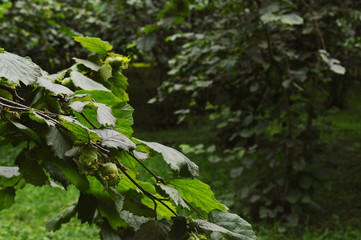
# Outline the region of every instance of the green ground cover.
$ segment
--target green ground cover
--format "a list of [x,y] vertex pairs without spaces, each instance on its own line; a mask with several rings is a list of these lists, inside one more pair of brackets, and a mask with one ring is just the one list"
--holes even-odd
[[17,193],[15,201],[17,202],[10,208],[0,212],[0,240],[40,240],[57,239],[62,240],[67,239],[71,240],[82,239],[98,239],[98,229],[94,226],[90,227],[88,224],[81,224],[79,220],[73,220],[69,223],[64,225],[57,232],[48,232],[45,230],[46,222],[55,216],[60,209],[68,203],[76,200],[79,194],[78,190],[73,187],[69,187],[68,191],[66,191],[48,186],[38,187],[28,185]]
[[[55,216],[59,211],[63,207],[68,203],[77,200],[79,192],[75,187],[70,186],[67,191],[49,186],[37,187],[29,184],[16,193],[15,203],[11,208],[0,211],[0,240],[40,240],[57,239],[61,240],[66,239],[72,240],[91,239],[98,239],[98,234],[99,230],[94,226],[90,226],[87,224],[81,224],[79,220],[73,220],[68,224],[63,225],[57,232],[46,232],[46,222]],[[16,156],[24,146],[13,147],[9,145],[0,146],[0,166],[13,166]]]

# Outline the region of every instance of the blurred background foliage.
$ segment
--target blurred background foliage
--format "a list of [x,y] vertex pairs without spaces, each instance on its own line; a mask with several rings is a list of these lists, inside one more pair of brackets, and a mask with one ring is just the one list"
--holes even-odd
[[[361,212],[360,146],[361,130],[359,121],[361,114],[359,90],[361,41],[361,5],[358,1],[272,0],[255,1],[221,0],[86,0],[15,0],[9,1],[1,0],[0,5],[0,46],[9,51],[28,57],[51,73],[71,65],[72,57],[86,54],[71,39],[78,35],[99,37],[110,42],[115,51],[132,58],[132,65],[126,74],[130,80],[130,99],[135,111],[135,133],[147,141],[147,136],[160,142],[177,147],[196,161],[203,170],[201,177],[212,186],[217,194],[231,209],[254,223],[263,239],[287,239],[284,232],[291,232],[298,239],[330,239],[329,227],[337,231],[338,239],[357,239],[345,233],[360,226],[356,219]],[[0,165],[12,165],[11,155],[2,147]],[[311,226],[313,232],[303,232],[306,226]],[[360,232],[355,230],[352,236],[360,236]]]

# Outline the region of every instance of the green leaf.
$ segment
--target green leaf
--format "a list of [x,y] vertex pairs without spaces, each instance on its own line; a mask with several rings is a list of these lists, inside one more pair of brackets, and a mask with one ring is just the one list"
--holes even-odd
[[[117,187],[117,191],[124,195],[125,192],[128,196],[130,195],[136,199],[129,198],[128,203],[129,205],[125,207],[125,209],[135,214],[140,215],[154,217],[154,211],[150,209],[154,209],[154,202],[148,197],[143,194],[134,194],[135,186],[129,179],[126,178],[121,180]],[[158,194],[153,184],[148,182],[136,181],[141,187],[149,193],[152,194],[158,198],[164,198],[159,194]],[[158,203],[157,206],[157,214],[162,217],[170,218],[175,215],[167,208],[163,205]],[[169,202],[165,201],[164,203],[171,209],[176,212],[176,210],[173,205]],[[133,202],[129,203],[129,200]],[[137,202],[140,200],[142,202]]]
[[[232,237],[229,239],[250,240],[256,240],[257,238],[250,224],[240,217],[238,215],[222,211],[214,210],[209,214],[209,221],[230,231]],[[212,239],[221,239],[222,235],[218,233],[212,233]],[[228,235],[223,236],[227,239],[230,236]]]
[[84,37],[74,37],[74,40],[78,42],[89,51],[92,52],[94,52],[98,54],[105,54],[109,51],[112,50],[112,46],[107,42],[106,41],[102,41],[100,38]]
[[0,6],[2,8],[11,8],[13,6],[12,3],[13,2],[4,2],[3,0],[3,4],[2,2]]
[[189,235],[187,231],[187,219],[183,216],[172,217],[173,224],[171,228],[171,230],[169,234],[169,239],[174,240],[182,240],[189,239]]
[[124,150],[128,152],[136,148],[136,145],[128,138],[124,135],[114,130],[110,129],[95,129],[94,132],[96,132],[99,137],[102,138],[101,144],[102,146],[112,148]]
[[149,156],[149,155],[145,153],[136,151],[134,149],[133,153],[136,159],[140,160],[144,160],[150,157]]
[[[93,132],[93,127],[88,121],[88,120],[93,123],[92,124],[98,128],[101,128],[102,126],[102,125],[98,123],[97,117],[97,113],[94,105],[91,107],[90,108],[91,104],[88,104],[89,107],[85,107],[82,112],[84,114],[82,114],[75,112],[74,114],[77,120],[84,126],[88,128],[88,130]],[[86,119],[82,116],[84,115],[87,119]]]
[[69,107],[70,107],[76,112],[81,113],[86,105],[87,105],[91,102],[85,101],[86,102],[78,101],[73,101],[75,102],[71,102],[69,103]]
[[[71,183],[65,176],[61,169],[57,167],[53,160],[55,158],[52,152],[48,151],[48,149],[44,148],[43,147],[43,151],[37,151],[37,156],[39,160],[44,162],[43,167],[50,176],[50,178],[58,182],[62,185],[65,190]],[[60,186],[56,185],[50,181],[50,185],[54,187],[58,187]],[[44,151],[46,151],[46,154],[44,154]]]
[[96,64],[88,60],[81,59],[73,57],[73,61],[74,59],[77,64],[81,64],[90,69],[94,71],[98,71],[100,70],[100,66],[99,66]]
[[54,83],[57,80],[61,80],[59,79],[63,80],[69,69],[64,69],[66,70],[62,70],[54,74],[46,75],[46,79],[47,78],[53,81]]
[[319,52],[320,55],[322,60],[329,65],[331,64],[331,58],[328,52],[324,49],[320,49]]
[[174,149],[155,142],[146,142],[141,140],[137,140],[143,143],[155,151],[162,154],[164,161],[169,165],[172,170],[184,176],[190,175],[191,176],[198,176],[199,174],[198,166],[178,151]]
[[[18,171],[17,173],[19,174],[15,176],[13,176],[9,178],[6,177],[1,175],[1,172],[0,175],[0,189],[6,188],[9,187],[13,187],[15,190],[20,189],[26,184],[26,182],[22,177]],[[1,170],[2,167],[0,167],[0,172]]]
[[33,108],[29,110],[29,117],[30,119],[39,123],[45,123],[49,126],[55,126],[55,123],[52,121],[44,118],[38,114],[34,108]]
[[62,85],[54,83],[48,78],[46,77],[39,77],[36,82],[37,85],[44,88],[53,93],[56,95],[72,95],[75,93],[72,91],[68,88]]
[[156,34],[146,34],[136,39],[136,44],[137,48],[146,52],[150,51],[156,44],[157,42]]
[[25,135],[29,137],[30,139],[36,141],[34,142],[40,143],[41,141],[37,133],[33,131],[33,130],[18,122],[14,121],[10,121],[17,129]]
[[94,196],[97,200],[97,206],[101,215],[105,217],[109,222],[110,225],[115,229],[121,226],[125,226],[125,222],[120,218],[119,212],[122,210],[124,201],[124,197],[119,197],[115,199],[112,199],[112,198],[106,190],[105,190],[103,185],[94,177],[92,177],[88,176],[88,180],[90,184],[89,192],[88,190],[86,194],[90,194]]
[[0,48],[0,53],[4,53],[5,52],[3,48]]
[[[117,192],[121,194],[122,195],[128,195],[127,192],[132,191],[137,192],[136,197],[142,196],[141,195],[136,189],[138,188],[127,178],[122,178],[120,181],[121,184],[118,184],[117,188]],[[139,215],[141,215],[140,213]],[[129,175],[129,172],[128,173]]]
[[[174,216],[174,214],[166,207],[162,204],[157,203],[157,212],[158,218],[170,218]],[[141,201],[142,203],[150,208],[154,209],[154,202],[148,197],[144,196]],[[164,201],[165,206],[166,205],[175,212],[176,212],[176,208],[168,201]],[[153,195],[154,195],[159,198],[162,198],[162,196],[158,194],[156,194],[155,189]]]
[[331,70],[336,73],[339,74],[344,75],[346,71],[346,69],[342,66],[337,64],[333,64],[330,66],[330,70]]
[[5,99],[13,100],[13,96],[10,91],[8,91],[4,89],[0,89],[0,97],[7,98]]
[[154,213],[153,209],[144,204],[139,200],[131,195],[136,194],[140,195],[140,194],[135,192],[135,190],[130,190],[125,193],[128,196],[126,196],[124,204],[123,209],[132,213],[136,215],[148,217],[152,217],[153,218],[155,214]]
[[279,18],[279,17],[272,13],[267,13],[263,14],[260,18],[263,23],[266,24],[273,21],[277,21]]
[[48,178],[45,173],[42,167],[38,162],[38,159],[36,158],[36,154],[35,150],[34,150],[27,151],[22,151],[17,157],[16,162],[19,167],[19,170],[21,174],[26,181],[27,182],[32,184],[36,186],[41,186],[47,183],[49,183]]
[[329,53],[325,50],[324,49],[320,49],[319,52],[320,55],[322,60],[327,64],[329,65],[331,71],[335,72],[335,73],[343,75],[344,73],[345,75],[346,70],[341,64],[340,66],[340,61],[336,59],[332,58],[331,57]]
[[56,231],[60,228],[63,223],[65,223],[69,222],[72,217],[75,216],[76,212],[76,206],[74,205],[72,205],[64,209],[60,212],[53,218],[46,223],[46,230],[49,231]]
[[[204,220],[198,219],[193,219],[197,224],[199,228],[200,228],[207,231],[217,232],[227,234],[230,236],[231,236],[231,232],[225,228],[218,225]],[[217,239],[218,240],[223,238],[211,238],[213,239]]]
[[123,103],[117,106],[117,107],[112,109],[113,114],[116,118],[117,119],[116,124],[116,130],[124,134],[130,138],[133,131],[131,127],[134,123],[132,113],[133,115],[134,110],[129,104]]
[[158,186],[163,190],[173,199],[176,204],[182,206],[184,208],[190,209],[189,208],[188,206],[180,195],[178,191],[174,188],[166,185],[158,184],[156,185]]
[[120,213],[120,217],[131,227],[136,231],[140,228],[142,224],[146,223],[149,219],[143,216],[139,216],[132,213],[128,211],[124,210],[123,209]]
[[300,186],[304,189],[309,189],[311,186],[312,182],[312,178],[310,176],[304,175],[298,178],[298,182],[299,186]]
[[114,201],[109,197],[107,196],[98,197],[100,196],[97,197],[97,204],[100,214],[107,219],[112,227],[112,228],[116,229],[119,227],[125,227],[126,225],[125,221],[121,218],[120,217],[119,213],[116,209]]
[[115,72],[113,77],[110,80],[115,87],[116,85],[116,88],[119,88],[125,91],[129,85],[127,79],[128,81],[127,77],[120,72],[118,71],[119,72]]
[[109,225],[108,221],[104,221],[102,225],[100,235],[102,240],[121,240],[116,231]]
[[65,155],[67,157],[75,157],[80,155],[83,149],[82,147],[75,147],[71,149],[66,152]]
[[204,211],[208,213],[215,209],[222,210],[226,210],[226,207],[215,199],[213,193],[208,185],[202,182],[197,179],[190,179],[182,178],[180,179],[172,179],[166,180],[167,184],[178,190],[181,197],[188,202],[195,205],[200,208]]
[[282,15],[280,17],[281,22],[285,24],[294,25],[302,25],[304,22],[303,18],[298,15],[294,13],[290,14]]
[[96,133],[92,130],[91,130],[76,120],[72,118],[67,116],[61,115],[60,117],[62,120],[62,125],[69,129],[71,133],[73,139],[79,141],[83,143],[87,143],[90,141],[96,142],[101,140]]
[[14,202],[15,192],[14,188],[5,188],[0,190],[0,211],[4,209],[10,208]]
[[[139,164],[131,155],[124,151],[117,151],[115,154],[115,155],[122,164],[135,173],[137,173],[137,168],[139,165]],[[134,151],[133,152],[134,154]]]
[[114,76],[109,79],[110,83],[111,81],[111,86],[110,88],[113,93],[120,99],[123,101],[129,101],[129,98],[127,93],[125,92],[127,88],[128,84],[127,79],[122,73],[118,72],[117,72],[112,75]]
[[116,122],[116,118],[112,115],[112,111],[110,107],[106,106],[105,104],[99,103],[94,102],[93,104],[97,107],[97,120],[101,125],[106,126],[108,125],[111,126],[115,127]]
[[139,230],[135,233],[135,239],[140,240],[169,240],[168,235],[171,229],[171,224],[169,220],[163,219],[161,221],[153,220],[146,223],[141,226]]
[[[81,94],[77,93],[80,91],[76,91],[74,95],[71,97],[69,99],[70,102],[78,101],[85,102],[93,102],[93,99],[91,95],[89,94]],[[84,90],[79,90],[82,91]],[[103,92],[105,91],[100,91]],[[86,90],[85,92],[87,92]]]
[[100,69],[100,76],[101,76],[103,80],[108,81],[108,79],[112,77],[112,68],[110,64],[106,62],[106,63],[103,64]]
[[124,101],[120,99],[112,93],[108,91],[97,90],[89,91],[83,90],[79,90],[74,93],[76,94],[90,94],[93,99],[98,103],[102,103],[110,107],[116,106],[117,105],[122,102]]
[[19,85],[21,80],[25,85],[31,85],[36,81],[38,77],[42,76],[40,67],[34,63],[28,58],[21,57],[19,56],[5,51],[5,52],[0,54],[0,77],[3,77],[12,82]]
[[62,158],[60,159],[64,158],[66,152],[72,148],[72,146],[69,137],[61,132],[58,128],[54,126],[50,126],[47,133],[46,134],[46,139],[47,143],[52,149],[57,157]]
[[74,163],[70,161],[66,161],[58,159],[53,159],[53,160],[55,164],[62,172],[67,179],[82,192],[87,192],[89,188],[89,183],[87,179],[84,175],[80,173],[77,167]]
[[70,74],[70,77],[72,81],[75,86],[85,90],[96,90],[111,91],[109,90],[101,84],[85,76],[77,71],[73,70]]
[[301,198],[302,194],[300,190],[298,189],[293,189],[295,190],[291,190],[288,194],[287,193],[286,200],[289,202],[293,204],[294,204]]

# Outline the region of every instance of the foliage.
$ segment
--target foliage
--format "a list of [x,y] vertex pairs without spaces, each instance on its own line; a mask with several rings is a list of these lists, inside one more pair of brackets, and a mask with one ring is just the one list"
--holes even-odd
[[[0,41],[0,45],[6,46],[8,51],[23,55],[28,55],[37,63],[43,66],[47,70],[59,70],[71,64],[74,51],[78,55],[86,53],[71,39],[77,35],[94,35],[104,39],[110,39],[116,51],[125,54],[125,50],[134,58],[141,62],[145,60],[157,63],[166,63],[171,56],[172,50],[168,45],[161,45],[166,35],[156,32],[157,28],[147,26],[157,19],[157,14],[162,10],[163,6],[167,1],[119,1],[115,0],[101,1],[90,0],[86,1],[79,1],[36,0],[34,1],[20,0],[12,4],[8,0],[0,5],[0,15],[3,19],[0,25],[3,35]],[[42,51],[42,56],[36,53]]]
[[[17,156],[16,163],[20,171],[1,175],[0,210],[12,206],[16,190],[23,188],[28,183],[37,186],[48,185],[57,180],[65,189],[73,185],[80,190],[78,201],[70,203],[57,215],[47,223],[46,229],[54,232],[76,215],[81,221],[100,226],[102,239],[176,239],[198,238],[205,237],[216,239],[256,239],[250,225],[238,216],[227,212],[227,207],[216,200],[208,185],[194,178],[198,175],[198,166],[177,151],[158,143],[141,141],[132,137],[132,109],[128,104],[127,79],[121,72],[128,67],[129,58],[109,51],[113,48],[99,38],[75,37],[77,41],[88,50],[95,53],[87,59],[78,59],[74,65],[56,74],[50,75],[30,60],[5,51],[0,54],[0,62],[3,67],[0,73],[2,93],[0,97],[1,114],[0,133],[3,143],[10,143],[16,146],[25,142],[26,146]],[[155,169],[147,168],[147,163],[158,157],[159,162]],[[161,177],[157,175],[157,168],[167,169],[167,175]]]
[[[72,39],[73,35],[85,34],[94,35],[97,30],[105,27],[105,23],[102,21],[101,17],[97,15],[94,9],[93,1],[69,1],[41,0],[27,1],[27,0],[13,1],[13,5],[9,1],[5,0],[0,6],[1,9],[11,4],[11,7],[6,10],[0,23],[0,28],[2,35],[0,42],[0,46],[5,46],[8,51],[13,52],[17,54],[29,56],[37,63],[42,65],[47,70],[60,70],[70,65],[73,57],[73,53],[81,54],[85,54],[85,51],[78,47]],[[44,54],[37,54],[41,52]]]
[[[169,60],[170,79],[163,82],[158,95],[153,101],[163,101],[175,96],[187,96],[188,103],[179,104],[179,110],[175,112],[181,121],[189,116],[206,113],[214,123],[214,131],[218,132],[219,140],[214,142],[218,149],[226,148],[227,157],[222,158],[214,154],[210,162],[231,161],[235,166],[230,175],[239,181],[234,200],[237,209],[250,209],[249,214],[255,218],[281,218],[284,227],[296,226],[301,219],[301,215],[307,208],[317,210],[320,206],[313,200],[313,188],[315,183],[323,178],[324,174],[319,169],[317,163],[324,154],[319,135],[325,129],[324,125],[314,121],[315,117],[329,106],[343,106],[346,86],[346,80],[355,76],[353,59],[358,59],[359,38],[355,32],[359,25],[355,18],[360,15],[357,4],[352,1],[346,1],[341,4],[319,1],[190,1],[186,11],[179,7],[177,14],[170,12],[174,19],[179,15],[186,14],[182,21],[170,23],[166,28],[158,23],[168,18],[163,15],[154,26],[163,29],[170,29],[176,32],[166,38],[167,43],[178,47],[176,56]],[[191,147],[183,146],[186,151],[195,153],[208,152],[208,147]],[[177,7],[177,1],[170,1]]]
[[[165,108],[159,119],[163,121],[174,118],[164,115],[174,110],[180,121],[190,120],[189,124],[200,123],[192,117],[205,113],[213,123],[212,134],[218,137],[208,145],[181,146],[185,153],[208,154],[210,164],[232,165],[229,175],[236,189],[230,198],[232,208],[256,218],[281,219],[283,226],[295,226],[302,218],[302,211],[320,209],[314,198],[314,187],[325,175],[320,169],[319,160],[327,157],[320,133],[328,128],[327,124],[315,120],[318,114],[333,106],[342,108],[349,82],[359,76],[360,42],[359,32],[360,4],[349,0],[340,2],[267,0],[261,1],[172,0],[168,1],[111,0],[103,1],[20,1],[15,2],[3,1],[0,5],[1,29],[3,33],[0,44],[12,52],[29,56],[46,69],[59,69],[69,66],[74,53],[81,56],[84,52],[71,38],[75,35],[95,35],[111,41],[115,51],[120,52],[138,62],[131,71],[139,75],[139,66],[145,67],[148,71],[161,73],[142,78],[162,83],[157,96],[150,101],[158,104],[162,101]],[[98,127],[105,125],[114,127],[127,136],[132,120],[126,114],[133,110],[126,105],[115,113],[113,108],[128,98],[123,88],[126,81],[120,79],[117,86],[106,85],[104,89],[98,82],[124,77],[113,73],[110,67],[122,64],[122,60],[111,57],[103,60],[102,65],[94,59],[86,60],[75,57],[76,64],[89,72],[98,74],[85,76],[74,71],[60,77],[62,84],[77,88],[79,94],[88,94],[90,90],[95,101],[80,98],[69,100],[75,115],[89,128],[93,128],[80,114],[85,112],[91,115],[91,121]],[[127,149],[121,142],[114,143],[111,132],[99,131],[95,134],[102,136],[104,145],[113,148]],[[50,89],[58,95],[69,91],[39,77],[38,86]],[[100,43],[102,47],[94,49],[84,42],[83,46],[92,52],[103,54],[110,50],[106,43]],[[82,129],[81,142],[98,139],[94,134]],[[54,147],[58,134],[52,127],[48,138],[49,145]],[[11,126],[19,128],[29,137],[36,136],[14,121]],[[112,114],[124,115],[121,127]],[[72,130],[81,130],[76,124],[64,122]],[[175,191],[167,192],[177,199],[176,203],[183,205]],[[190,165],[185,163],[183,168],[174,162],[173,169],[186,169]],[[84,171],[90,171],[87,165],[99,159],[95,158],[88,163],[84,160]],[[67,152],[65,148],[56,153],[59,158]],[[113,93],[108,92],[105,103],[105,88],[110,88]],[[36,113],[28,116],[33,119],[37,119]],[[47,95],[43,102],[53,98]],[[155,156],[157,151],[152,151],[150,155]],[[1,93],[10,96],[5,90]],[[30,84],[31,80],[23,79]]]
[[[359,131],[360,126],[359,119],[361,113],[359,104],[360,98],[360,87],[357,83],[352,86],[347,96],[346,109],[331,109],[314,120],[317,123],[332,126],[332,131],[325,131],[321,133],[324,151],[333,154],[320,158],[317,163],[318,168],[327,173],[326,178],[319,182],[313,182],[314,193],[312,197],[323,208],[316,211],[302,213],[302,220],[296,227],[286,230],[281,222],[267,220],[259,222],[255,221],[252,225],[259,239],[349,239],[357,238],[359,226],[359,194],[358,187],[361,179],[357,177],[360,173],[361,169],[359,164],[360,146],[359,142],[361,138]],[[237,167],[234,161],[227,161],[219,150],[212,152],[199,153],[197,148],[197,155],[190,153],[187,148],[187,154],[200,168],[201,181],[209,183],[217,198],[232,208],[232,212],[239,208],[247,214],[247,205],[229,200],[236,199],[240,201],[238,189],[242,189],[240,176],[235,174]],[[142,131],[136,131],[136,136],[142,139],[154,139],[173,146],[177,146],[182,143],[188,142],[195,147],[199,142],[208,145],[210,140],[209,131],[210,127],[209,123],[200,125],[183,125],[170,131],[165,129]],[[216,154],[220,158],[220,162],[211,162]],[[334,215],[339,215],[338,221],[334,223]],[[244,169],[241,176],[247,174]]]

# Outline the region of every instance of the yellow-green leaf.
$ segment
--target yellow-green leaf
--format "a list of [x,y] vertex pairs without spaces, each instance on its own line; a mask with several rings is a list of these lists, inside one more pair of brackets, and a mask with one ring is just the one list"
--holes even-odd
[[109,51],[112,50],[112,46],[107,42],[106,41],[102,41],[100,38],[84,37],[74,37],[74,40],[78,42],[89,51],[92,52],[94,52],[100,54],[105,54]]
[[199,208],[208,213],[215,209],[222,210],[226,210],[226,207],[215,199],[213,193],[208,185],[202,182],[197,179],[191,179],[181,178],[179,179],[174,179],[166,180],[167,183],[169,183],[168,185],[178,190],[179,194],[183,199]]

